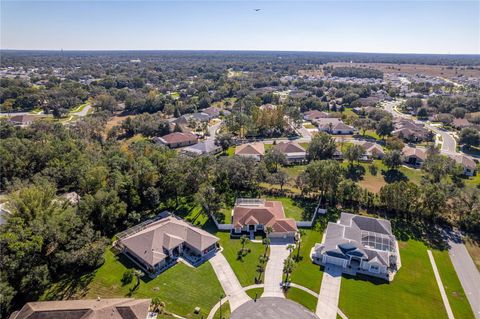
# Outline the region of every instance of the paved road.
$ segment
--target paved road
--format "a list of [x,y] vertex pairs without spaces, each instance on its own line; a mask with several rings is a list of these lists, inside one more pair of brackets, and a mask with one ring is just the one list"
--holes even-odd
[[208,127],[209,135],[207,138],[208,139],[215,139],[217,132],[220,127],[222,123],[222,121],[219,121],[219,122],[215,124]]
[[284,298],[266,297],[267,298],[262,297],[255,302],[253,300],[243,305],[235,311],[233,311],[230,317],[232,319],[318,319],[317,316],[300,304]]
[[454,316],[450,305],[446,294],[445,289],[438,271],[438,269],[432,253],[431,250],[427,250],[427,251],[432,268],[434,272],[434,275],[438,285],[442,299],[443,302],[449,319],[454,319]]
[[91,104],[87,104],[81,111],[77,112],[72,112],[69,114],[78,116],[82,117],[86,116],[91,108],[92,108]]
[[283,270],[284,260],[289,256],[289,252],[287,249],[287,243],[280,244],[276,244],[272,243],[270,246],[270,253],[269,260],[265,269],[264,280],[264,291],[261,297],[273,297],[284,298],[284,292],[283,294],[282,284]]
[[317,304],[316,311],[317,316],[321,319],[336,319],[337,315],[338,304],[340,291],[341,281],[341,269],[337,267],[333,266],[327,266],[324,272]]
[[[456,148],[457,144],[456,141],[452,135],[452,132],[445,131],[427,122],[425,126],[428,129],[441,136],[442,138],[442,143],[441,152],[445,154],[456,154],[457,152]],[[408,119],[413,119],[410,115],[399,112],[397,108],[402,102],[400,99],[395,101],[388,101],[383,103],[384,109],[390,113],[395,117],[398,117]]]
[[221,252],[218,252],[215,256],[209,259],[209,260],[226,295],[226,299],[228,299],[230,306],[231,311],[233,311],[241,305],[251,300],[249,296],[245,293],[236,276],[228,262]]
[[460,235],[457,233],[450,233],[448,241],[449,246],[449,254],[453,265],[474,313],[476,319],[480,319],[480,274],[466,248],[461,239]]

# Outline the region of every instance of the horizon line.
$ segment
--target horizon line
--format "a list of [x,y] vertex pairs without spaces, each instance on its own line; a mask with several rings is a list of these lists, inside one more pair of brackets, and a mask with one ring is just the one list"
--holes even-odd
[[3,51],[36,52],[268,52],[275,53],[273,52],[292,53],[333,53],[356,54],[380,54],[389,55],[387,54],[396,55],[430,55],[453,56],[463,55],[474,56],[480,56],[480,53],[430,53],[426,52],[422,53],[406,52],[383,52],[361,51],[327,51],[305,50],[275,50],[267,49],[263,50],[241,49],[61,49],[20,49],[0,48],[0,52]]

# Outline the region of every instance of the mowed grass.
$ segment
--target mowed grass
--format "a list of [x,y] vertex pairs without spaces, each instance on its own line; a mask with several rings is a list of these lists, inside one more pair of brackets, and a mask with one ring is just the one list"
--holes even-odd
[[393,281],[389,283],[380,280],[372,279],[368,280],[357,277],[342,277],[339,306],[349,319],[365,318],[365,313],[371,318],[434,318],[438,319],[447,318],[446,312],[440,294],[427,253],[427,248],[422,242],[411,240],[407,242],[399,242],[402,266]]
[[230,318],[231,311],[230,308],[228,300],[227,302],[221,304],[221,317],[220,314],[220,308],[217,310],[213,317],[215,319],[226,319]]
[[[323,232],[311,229],[305,229],[305,235],[302,236],[302,240],[300,248],[300,255],[301,259],[296,263],[291,276],[291,282],[301,285],[318,293],[320,290],[321,283],[323,276],[323,271],[320,270],[320,266],[313,263],[310,258],[310,252],[316,243],[321,243],[322,236]],[[293,256],[297,256],[297,248],[293,252]]]
[[257,297],[257,299],[261,297],[263,293],[264,289],[265,288],[254,288],[247,290],[246,293],[250,298],[255,299],[253,298]]
[[[137,289],[130,293],[130,289],[136,284],[135,278],[132,283],[127,285],[122,285],[121,279],[124,273],[127,269],[135,268],[132,262],[122,255],[115,256],[109,249],[105,254],[105,262],[100,268],[96,270],[93,278],[87,288],[85,298],[97,298],[98,295],[103,298],[124,297],[129,296],[137,298],[151,298],[158,297],[165,303],[167,311],[189,318],[199,318],[202,316],[206,317],[211,309],[218,300],[220,295],[224,293],[211,265],[207,262],[194,269],[180,262],[153,279],[145,276],[141,279],[141,283]],[[194,315],[194,308],[198,306],[202,309],[199,315]]]
[[223,254],[232,268],[242,286],[247,286],[255,284],[255,279],[258,275],[256,270],[259,256],[264,254],[265,246],[260,243],[256,243],[248,242],[244,247],[251,250],[241,261],[237,257],[237,253],[242,247],[240,239],[231,239],[229,232],[222,232],[218,231],[215,235],[220,238],[220,243],[223,248]]
[[466,248],[473,260],[478,270],[480,271],[480,242],[479,242],[467,237],[465,240],[465,244]]
[[288,197],[267,197],[266,200],[277,201],[278,201],[282,202],[285,214],[287,218],[292,218],[296,220],[296,221],[300,221],[303,220],[303,215],[304,209],[297,204],[294,200]]
[[300,289],[291,286],[285,294],[286,298],[296,302],[302,305],[306,308],[313,312],[315,312],[318,299],[312,295]]
[[444,288],[455,318],[459,319],[464,318],[474,318],[473,313],[468,300],[465,294],[449,256],[448,251],[440,251],[436,250],[432,251]]

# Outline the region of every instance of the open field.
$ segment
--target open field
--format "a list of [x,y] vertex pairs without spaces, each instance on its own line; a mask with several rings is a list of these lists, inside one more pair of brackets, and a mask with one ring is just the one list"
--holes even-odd
[[[115,256],[112,251],[107,250],[105,254],[105,263],[92,274],[88,285],[73,296],[85,298],[95,298],[99,296],[103,298],[123,297],[148,298],[159,297],[166,305],[166,310],[188,318],[199,318],[207,315],[209,311],[218,300],[223,291],[210,264],[206,262],[195,269],[180,262],[164,272],[154,279],[144,276],[136,289],[132,290],[136,283],[136,278],[129,284],[123,286],[121,280],[124,272],[135,267],[131,261],[122,255]],[[62,286],[62,282],[49,289],[44,299],[58,298],[61,291],[70,288]],[[196,306],[201,308],[200,316],[193,313]]]
[[[381,280],[344,276],[342,282],[340,293],[339,307],[346,314],[349,319],[363,318],[367,312],[371,318],[448,318],[446,313],[440,294],[427,253],[427,247],[421,242],[410,240],[406,242],[399,242],[402,266],[395,278],[390,284]],[[458,291],[458,279],[448,275],[453,270],[451,264],[442,265],[441,273],[444,285]],[[466,311],[458,310],[465,306],[464,299],[454,298],[449,297],[456,318],[472,318],[472,316],[464,316]]]
[[408,64],[379,63],[357,63],[337,62],[329,63],[327,65],[335,67],[356,67],[371,68],[379,70],[387,74],[398,73],[404,73],[412,75],[420,73],[427,75],[448,78],[452,78],[460,75],[464,75],[468,77],[480,77],[480,68],[471,69],[467,69],[464,67],[453,67],[449,70],[446,66],[438,65]]
[[306,308],[313,312],[315,312],[318,299],[313,296],[310,294],[300,289],[291,286],[285,294],[286,298],[296,302],[302,305]]
[[110,118],[106,124],[104,132],[105,136],[114,126],[120,125],[122,121],[126,120],[128,118],[133,118],[137,115],[133,115],[119,116],[118,115]]

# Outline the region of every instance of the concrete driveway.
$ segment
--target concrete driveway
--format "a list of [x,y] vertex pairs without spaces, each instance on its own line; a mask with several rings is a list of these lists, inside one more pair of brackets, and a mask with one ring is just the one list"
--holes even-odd
[[266,267],[264,277],[264,291],[262,297],[275,297],[284,298],[284,295],[282,287],[283,270],[284,260],[289,256],[289,252],[287,249],[287,243],[274,243],[273,240],[270,246],[270,253],[269,260]]
[[316,315],[321,319],[336,319],[337,313],[338,305],[342,274],[340,267],[331,266],[327,266],[324,272],[317,304],[316,311]]
[[251,298],[244,291],[230,265],[226,259],[220,251],[215,256],[209,259],[209,260],[226,295],[229,301],[231,311],[233,311],[240,306],[245,303],[251,300]]

